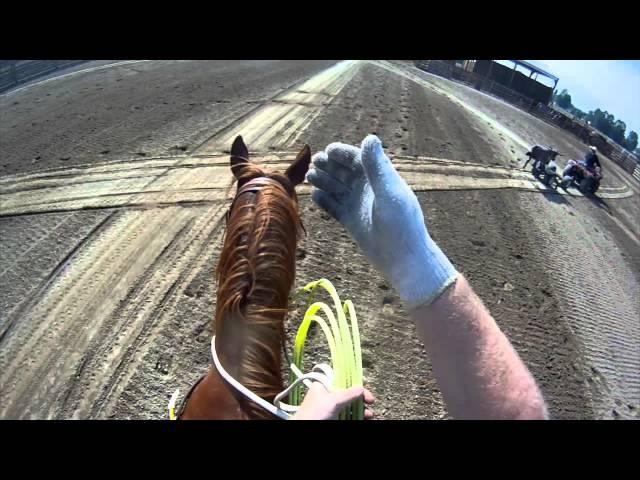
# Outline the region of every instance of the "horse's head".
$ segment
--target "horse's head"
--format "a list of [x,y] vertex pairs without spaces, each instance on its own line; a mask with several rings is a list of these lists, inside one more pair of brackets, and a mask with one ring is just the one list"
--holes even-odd
[[[229,289],[235,292],[233,309],[238,310],[241,305],[236,302],[248,303],[257,284],[280,285],[280,290],[288,292],[293,283],[295,271],[295,249],[302,227],[298,210],[298,201],[294,186],[303,182],[311,161],[311,153],[308,145],[304,146],[285,172],[269,171],[251,162],[248,149],[240,135],[234,141],[231,149],[230,166],[237,181],[236,193],[227,213],[227,229],[222,253],[217,271],[218,281],[218,298],[224,298]],[[232,276],[228,274],[237,269],[239,263],[249,268],[242,277]],[[277,266],[272,260],[279,256]],[[278,298],[277,305],[283,304]],[[238,288],[241,283],[245,288]]]
[[[285,231],[287,224],[296,226],[295,235],[288,235],[288,240],[297,240],[299,231],[304,229],[298,213],[298,201],[295,189],[297,185],[303,182],[311,161],[311,152],[308,145],[304,145],[296,157],[284,172],[276,171],[269,171],[251,162],[248,149],[241,136],[237,136],[231,147],[230,166],[233,174],[237,181],[237,186],[235,196],[227,212],[227,222],[228,232],[235,230],[246,234],[236,239],[236,243],[247,243],[248,228],[241,228],[242,224],[246,224],[261,218],[264,225],[267,219],[273,220],[273,225],[280,225]],[[223,267],[221,262],[218,271]]]
[[238,136],[234,141],[231,148],[231,156],[230,161],[231,169],[237,181],[237,194],[246,183],[254,179],[261,178],[269,178],[280,184],[290,196],[292,199],[296,200],[295,191],[295,186],[303,182],[311,161],[311,152],[308,145],[304,146],[284,173],[278,172],[269,172],[250,162],[248,149],[244,142],[242,137]]

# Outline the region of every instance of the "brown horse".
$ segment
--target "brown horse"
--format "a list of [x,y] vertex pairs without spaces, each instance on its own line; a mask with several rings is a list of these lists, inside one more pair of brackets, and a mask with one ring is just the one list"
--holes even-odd
[[[268,172],[249,161],[249,151],[239,135],[232,144],[230,164],[237,183],[236,195],[227,214],[227,226],[223,248],[217,269],[217,303],[215,317],[215,348],[222,367],[236,380],[265,400],[272,403],[276,394],[284,389],[281,367],[284,344],[284,320],[287,311],[289,294],[295,279],[296,245],[302,230],[295,187],[304,180],[311,158],[309,146],[305,145],[293,162],[284,173]],[[183,419],[267,419],[276,417],[242,395],[224,380],[213,364],[206,375],[198,381],[187,395],[178,418]]]

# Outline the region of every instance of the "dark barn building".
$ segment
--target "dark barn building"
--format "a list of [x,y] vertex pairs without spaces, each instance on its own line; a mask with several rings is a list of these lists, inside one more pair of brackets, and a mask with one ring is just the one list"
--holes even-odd
[[[535,100],[544,104],[549,104],[552,98],[553,92],[559,78],[525,61],[515,60],[511,60],[514,64],[513,68],[503,65],[491,60],[476,60],[474,65],[473,72],[531,99]],[[547,86],[537,81],[538,75],[542,75],[554,81],[554,87]],[[517,66],[526,68],[530,73],[528,77],[521,72],[516,70]]]

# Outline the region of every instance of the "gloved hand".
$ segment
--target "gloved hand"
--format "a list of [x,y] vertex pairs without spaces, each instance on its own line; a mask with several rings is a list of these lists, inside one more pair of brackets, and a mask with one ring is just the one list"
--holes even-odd
[[458,273],[427,232],[422,211],[415,194],[397,172],[383,150],[380,140],[375,135],[369,135],[363,141],[360,148],[340,143],[332,143],[325,150],[314,155],[312,168],[307,175],[307,179],[313,186],[312,199],[343,225],[359,245],[370,262],[384,274],[398,292],[408,309],[431,303],[457,278]]

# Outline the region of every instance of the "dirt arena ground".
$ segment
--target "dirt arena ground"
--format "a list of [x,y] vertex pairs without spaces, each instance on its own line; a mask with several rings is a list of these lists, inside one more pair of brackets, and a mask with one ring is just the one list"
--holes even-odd
[[[379,61],[144,61],[136,62],[93,62],[0,96],[0,372],[0,418],[64,418],[166,419],[168,398],[177,387],[183,394],[210,364],[209,344],[215,301],[214,272],[220,249],[225,213],[233,188],[226,152],[235,134],[242,133],[254,160],[277,167],[287,163],[304,142],[316,152],[337,139],[358,144],[367,133],[376,133],[420,200],[430,232],[487,305],[541,386],[553,419],[600,419],[639,418],[640,398],[640,185],[609,159],[604,159],[605,180],[598,199],[548,193],[521,169],[527,148],[536,142],[556,145],[567,158],[582,156],[586,146],[572,136],[490,96],[415,69],[410,63]],[[353,299],[360,319],[366,382],[377,398],[376,413],[380,419],[435,419],[449,418],[423,347],[391,286],[367,263],[342,227],[311,203],[307,186],[301,187],[301,214],[308,234],[299,245],[297,286],[327,276],[343,298]],[[302,303],[294,303],[286,328],[292,335],[303,313]],[[319,359],[323,352],[319,334],[312,339],[311,356]]]

